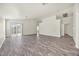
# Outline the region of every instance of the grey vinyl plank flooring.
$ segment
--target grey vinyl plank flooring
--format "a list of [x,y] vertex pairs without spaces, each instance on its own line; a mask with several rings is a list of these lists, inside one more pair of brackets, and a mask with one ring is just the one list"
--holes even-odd
[[67,35],[64,36],[60,38],[56,37],[42,35],[41,34],[39,39],[37,39],[36,35],[27,35],[29,36],[17,37],[10,37],[6,38],[6,39],[3,44],[1,48],[0,49],[0,56],[79,56],[79,49],[76,48],[74,42],[72,38]]

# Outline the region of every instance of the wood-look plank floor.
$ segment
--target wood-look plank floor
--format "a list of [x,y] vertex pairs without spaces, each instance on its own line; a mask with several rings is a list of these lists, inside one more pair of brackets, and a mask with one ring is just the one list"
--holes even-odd
[[12,37],[6,38],[6,39],[3,44],[1,48],[0,49],[0,55],[3,56],[79,56],[79,49],[75,48],[75,46],[74,42],[72,38],[66,35],[66,36],[60,38],[47,36],[42,35],[41,34],[39,39],[38,40],[36,36],[37,35],[28,35],[30,36],[16,37]]

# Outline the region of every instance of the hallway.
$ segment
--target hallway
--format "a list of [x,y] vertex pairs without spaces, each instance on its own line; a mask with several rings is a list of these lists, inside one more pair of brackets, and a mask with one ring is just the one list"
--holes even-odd
[[72,38],[67,35],[63,36],[65,37],[60,37],[62,38],[48,36],[40,35],[40,39],[38,40],[36,36],[37,35],[28,35],[26,36],[21,37],[23,38],[19,37],[15,37],[11,38],[10,37],[5,40],[1,48],[0,49],[0,55],[3,56],[78,56],[79,54],[79,50],[76,48],[75,47],[74,40],[73,42]]

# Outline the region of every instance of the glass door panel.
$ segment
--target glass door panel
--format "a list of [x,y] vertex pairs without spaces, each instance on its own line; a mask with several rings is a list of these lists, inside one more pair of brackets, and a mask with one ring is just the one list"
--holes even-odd
[[22,37],[22,24],[11,24],[11,28],[10,26],[11,30],[11,36],[17,36],[21,35]]

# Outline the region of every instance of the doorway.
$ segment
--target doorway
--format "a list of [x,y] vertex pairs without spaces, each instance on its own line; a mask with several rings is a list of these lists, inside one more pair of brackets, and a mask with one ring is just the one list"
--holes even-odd
[[16,23],[14,23],[10,25],[10,32],[11,36],[22,36],[22,24]]

